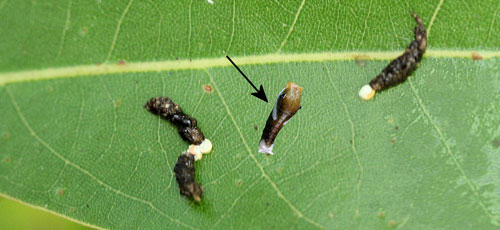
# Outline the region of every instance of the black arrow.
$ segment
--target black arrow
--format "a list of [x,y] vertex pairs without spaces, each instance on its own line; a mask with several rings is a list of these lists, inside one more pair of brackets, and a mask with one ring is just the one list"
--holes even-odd
[[258,90],[255,86],[246,76],[239,68],[230,58],[231,57],[227,56],[226,57],[234,66],[241,74],[251,85],[257,92],[256,92],[250,94],[266,102],[267,103],[268,101],[264,90],[262,85],[260,85],[260,89]]

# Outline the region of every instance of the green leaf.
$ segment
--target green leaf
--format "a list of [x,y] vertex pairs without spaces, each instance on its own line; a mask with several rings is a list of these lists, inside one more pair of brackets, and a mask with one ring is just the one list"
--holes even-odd
[[[362,1],[358,2],[264,1],[180,1],[16,1],[2,0],[0,4],[0,142],[0,194],[97,228],[134,229],[280,228],[371,229],[403,228],[412,229],[495,229],[500,225],[500,58],[500,2],[491,0],[474,2],[426,1]],[[172,171],[177,158],[187,147],[171,124],[147,112],[142,105],[153,96],[169,96],[197,119],[202,130],[214,145],[214,151],[196,163],[196,177],[205,189],[204,200],[199,206],[181,196]],[[256,85],[263,85],[270,99],[290,80],[304,88],[301,110],[281,131],[275,143],[275,155],[267,157],[257,152],[260,134],[274,103],[265,104],[249,95],[253,90],[223,56],[230,55]],[[409,11],[419,14],[428,28],[430,48],[417,71],[404,84],[380,93],[371,101],[360,101],[357,92],[412,41],[413,20]],[[471,60],[474,51],[484,59]]]

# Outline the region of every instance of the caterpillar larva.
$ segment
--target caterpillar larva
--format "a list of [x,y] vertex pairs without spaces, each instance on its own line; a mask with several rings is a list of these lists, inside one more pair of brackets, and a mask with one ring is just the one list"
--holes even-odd
[[291,82],[289,82],[286,86],[280,93],[278,96],[273,109],[267,120],[265,127],[263,131],[259,145],[259,152],[269,154],[273,154],[272,149],[273,149],[274,141],[279,132],[282,128],[287,122],[301,107],[300,105],[301,99],[302,88],[299,86]]
[[396,85],[406,80],[409,75],[417,68],[417,65],[420,61],[427,47],[427,40],[426,31],[422,21],[419,16],[413,13],[412,15],[418,24],[414,29],[414,34],[415,40],[413,40],[403,54],[394,60],[387,66],[385,67],[377,77],[371,80],[369,84],[365,85],[360,89],[359,94],[360,98],[364,100],[369,100],[374,97],[375,93]]

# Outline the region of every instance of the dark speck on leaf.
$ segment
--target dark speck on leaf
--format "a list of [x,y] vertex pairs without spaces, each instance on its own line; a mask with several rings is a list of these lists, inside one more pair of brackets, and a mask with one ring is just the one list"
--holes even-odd
[[88,31],[88,27],[83,27],[82,26],[81,31],[82,34],[86,34]]
[[89,204],[86,204],[86,207],[89,208]]
[[203,90],[206,92],[210,92],[208,93],[212,92],[212,89],[211,85],[207,84],[205,85],[203,85]]
[[256,130],[258,130],[258,126],[256,124],[254,127],[254,130],[258,131]]
[[58,189],[57,191],[57,195],[60,196],[64,195],[64,194],[66,190],[64,189]]
[[11,162],[11,158],[9,157],[7,157],[5,161],[6,163],[10,163]]
[[500,147],[500,137],[495,138],[492,142],[492,145],[495,147]]
[[395,126],[394,128],[396,131],[399,130],[399,126]]
[[475,60],[482,60],[483,58],[479,53],[475,52],[473,52],[472,55],[472,59]]
[[357,65],[361,67],[367,66],[366,65],[367,61],[369,58],[368,56],[356,55],[355,57],[354,55],[354,60]]

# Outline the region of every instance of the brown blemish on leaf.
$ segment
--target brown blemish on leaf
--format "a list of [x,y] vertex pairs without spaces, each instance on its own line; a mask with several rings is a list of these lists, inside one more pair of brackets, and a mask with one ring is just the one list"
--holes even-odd
[[3,138],[5,139],[9,139],[10,138],[10,134],[11,133],[8,132],[4,133]]
[[362,67],[366,66],[367,60],[371,59],[370,58],[369,56],[363,55],[355,55],[354,58],[355,63],[359,66]]
[[396,141],[396,137],[394,137],[391,139],[391,143],[394,144]]
[[205,85],[203,85],[203,90],[206,92],[211,93],[212,92],[212,88],[211,85],[207,84]]
[[241,187],[243,183],[243,181],[241,180],[239,180],[236,185],[239,187]]
[[71,209],[70,207],[70,212],[74,212],[75,210],[75,208],[73,206]]
[[378,217],[382,219],[384,219],[386,215],[384,211],[382,211],[378,213]]
[[5,161],[6,163],[10,163],[11,162],[11,158],[9,157],[7,157]]
[[394,128],[397,132],[399,130],[399,126],[396,125]]
[[475,60],[482,60],[483,58],[480,54],[476,52],[472,52],[472,59]]
[[492,142],[492,145],[495,147],[500,147],[500,137],[495,138]]
[[117,63],[117,65],[122,66],[126,65],[126,61],[124,60],[119,60]]
[[391,228],[395,227],[397,224],[397,222],[393,220],[391,220],[388,222],[388,226]]
[[258,126],[256,125],[254,125],[254,130],[258,131],[256,130],[258,130]]
[[88,27],[82,27],[80,31],[80,35],[83,36],[85,36],[86,35],[88,31]]
[[115,102],[115,106],[117,107],[121,105],[123,103],[119,100]]
[[60,196],[64,195],[64,194],[66,190],[67,189],[62,188],[58,188],[60,189],[57,189],[57,195]]

